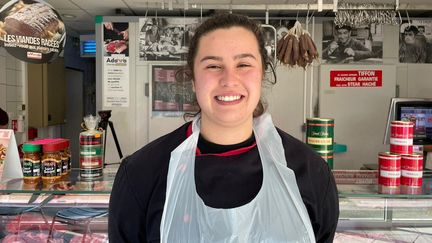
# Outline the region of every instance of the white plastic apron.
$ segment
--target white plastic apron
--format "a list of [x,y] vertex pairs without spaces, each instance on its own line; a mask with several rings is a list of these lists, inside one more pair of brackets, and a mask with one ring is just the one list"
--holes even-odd
[[301,198],[293,171],[287,167],[281,139],[272,122],[270,115],[264,114],[258,118],[255,118],[253,128],[263,168],[263,180],[261,189],[254,199],[246,205],[230,209],[217,209],[206,206],[196,191],[194,172],[195,164],[195,155],[200,127],[198,118],[194,120],[192,125],[193,133],[171,153],[167,182],[166,198],[160,227],[161,243],[209,243],[218,242],[223,243],[292,242],[315,242],[314,234],[306,208]]

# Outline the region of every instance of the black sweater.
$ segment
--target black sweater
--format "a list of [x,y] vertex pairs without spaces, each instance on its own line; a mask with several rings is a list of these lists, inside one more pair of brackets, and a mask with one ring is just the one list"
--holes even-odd
[[[111,193],[109,212],[109,242],[160,242],[160,225],[165,199],[168,168],[171,152],[186,139],[189,122],[176,130],[148,144],[130,156],[124,159],[117,173]],[[262,181],[262,167],[257,146],[252,146],[240,153],[226,153],[222,156],[218,155],[197,155],[195,163],[195,176],[197,192],[206,205],[216,208],[232,208],[246,204],[254,198],[260,189]],[[294,171],[301,196],[308,211],[317,242],[332,242],[336,229],[339,213],[338,194],[333,176],[325,161],[308,146],[282,131],[278,129],[285,151],[287,166]]]

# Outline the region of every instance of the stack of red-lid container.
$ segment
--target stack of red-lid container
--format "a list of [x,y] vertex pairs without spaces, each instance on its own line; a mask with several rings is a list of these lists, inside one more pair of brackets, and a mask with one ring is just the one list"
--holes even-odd
[[396,194],[400,193],[407,194],[422,194],[422,188],[423,156],[422,154],[413,153],[413,145],[414,123],[409,121],[393,121],[391,124],[390,147],[390,152],[384,152],[379,154],[379,192],[387,194]]

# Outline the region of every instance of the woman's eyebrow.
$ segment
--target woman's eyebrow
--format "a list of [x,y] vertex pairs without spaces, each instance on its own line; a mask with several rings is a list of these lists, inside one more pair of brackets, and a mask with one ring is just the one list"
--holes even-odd
[[239,54],[235,56],[234,55],[234,59],[248,58],[248,57],[252,58],[256,60],[256,58],[253,54],[249,53],[241,53],[243,54]]
[[[253,54],[249,53],[243,53],[234,56],[234,60],[244,58],[252,58],[256,60],[256,58]],[[202,62],[203,62],[207,60],[211,60],[222,61],[223,59],[222,57],[214,56],[205,56],[199,61]]]
[[221,61],[223,60],[222,57],[214,56],[207,56],[203,57],[200,61],[201,62],[203,62],[207,60],[212,60]]

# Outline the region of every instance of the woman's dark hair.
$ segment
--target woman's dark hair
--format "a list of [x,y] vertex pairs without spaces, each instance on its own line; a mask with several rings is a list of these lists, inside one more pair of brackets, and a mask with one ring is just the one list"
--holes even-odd
[[8,124],[9,120],[8,114],[2,109],[0,107],[0,126],[3,126]]
[[[269,65],[274,77],[276,77],[274,69],[266,51],[263,31],[258,23],[243,15],[226,13],[219,13],[214,16],[204,21],[196,30],[189,44],[189,48],[186,66],[176,73],[177,80],[192,81],[194,77],[194,73],[193,69],[194,65],[194,60],[197,54],[199,46],[199,43],[202,37],[207,34],[218,29],[227,29],[233,27],[242,27],[252,32],[256,38],[257,41],[262,62],[263,76],[266,70],[267,72]],[[266,108],[261,99],[253,113],[254,118],[263,114]],[[200,113],[200,111],[194,114],[185,114],[185,117],[192,117]],[[273,83],[276,83],[276,78]]]

